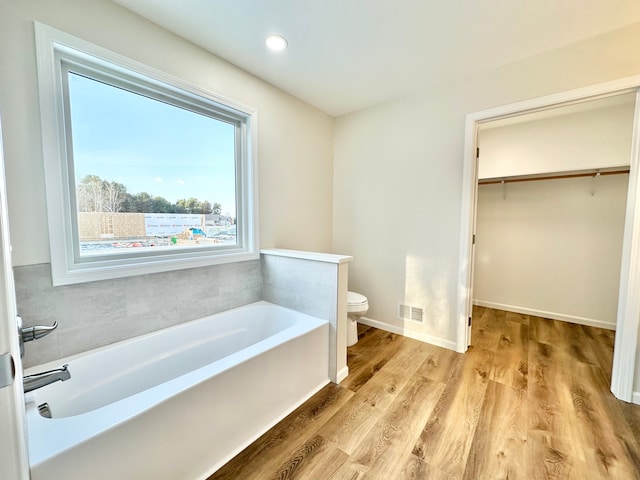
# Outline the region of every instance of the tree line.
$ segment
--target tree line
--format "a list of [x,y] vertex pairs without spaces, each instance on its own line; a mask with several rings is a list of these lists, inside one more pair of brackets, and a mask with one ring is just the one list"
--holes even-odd
[[96,175],[86,175],[77,186],[77,203],[79,212],[141,213],[176,213],[199,214],[221,214],[222,206],[217,202],[212,203],[207,200],[201,201],[195,198],[181,199],[173,203],[160,196],[153,196],[146,192],[133,194],[129,193],[124,185],[117,182],[105,180]]

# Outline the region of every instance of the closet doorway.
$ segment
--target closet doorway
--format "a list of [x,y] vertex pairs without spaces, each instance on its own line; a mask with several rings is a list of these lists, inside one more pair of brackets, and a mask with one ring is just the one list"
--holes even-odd
[[474,304],[495,309],[615,330],[617,309],[635,102],[635,94],[625,94],[484,123],[479,126],[478,137],[479,156],[476,225],[476,253],[474,261]]
[[[510,122],[517,123],[516,117],[533,114],[539,118],[558,116],[551,110],[568,107],[579,110],[588,110],[592,107],[584,102],[605,99],[613,104],[617,102],[623,104],[631,97],[638,97],[636,92],[640,84],[640,76],[617,81],[467,115],[462,211],[463,215],[461,230],[461,277],[459,297],[458,351],[464,351],[468,345],[474,292],[474,270],[476,212],[478,187],[477,182],[481,168],[482,150],[478,162],[477,147],[483,148],[479,140],[483,124],[501,120],[505,127]],[[638,177],[640,115],[636,104],[633,116],[633,128],[630,155],[628,197],[625,209],[623,243],[621,251],[621,261],[619,291],[613,293],[617,298],[617,330],[611,391],[620,399],[632,402],[638,330],[638,319],[640,315],[640,295],[637,288],[640,284],[640,198],[640,181]],[[497,176],[484,175],[485,179],[491,178],[496,181],[503,197],[510,194],[509,182],[502,183],[503,177],[511,177],[512,185],[517,180],[531,180],[531,176],[547,176],[576,174],[592,176],[588,196],[595,187],[594,196],[598,194],[598,182],[608,176],[622,178],[626,174],[618,172],[623,166],[616,161],[614,165],[602,163],[584,168],[573,166],[535,171],[502,173]],[[569,316],[590,318],[579,313],[568,313]],[[559,182],[564,180],[545,179],[538,182]],[[513,195],[519,195],[518,191],[512,190]],[[611,318],[611,308],[609,314],[603,318]]]

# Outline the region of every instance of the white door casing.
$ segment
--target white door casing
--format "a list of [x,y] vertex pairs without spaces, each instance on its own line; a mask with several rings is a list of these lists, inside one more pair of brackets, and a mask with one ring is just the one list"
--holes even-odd
[[0,288],[0,356],[2,356],[5,373],[12,361],[15,374],[12,384],[0,388],[0,443],[0,479],[25,480],[29,478],[24,400],[22,378],[22,366],[19,349],[16,319],[16,301],[11,256],[6,195],[6,187],[2,149],[1,127],[0,130]]
[[637,349],[638,330],[640,321],[640,90],[636,95],[631,160],[623,242],[618,309],[613,364],[611,390],[617,398],[629,402],[634,401],[634,384]]

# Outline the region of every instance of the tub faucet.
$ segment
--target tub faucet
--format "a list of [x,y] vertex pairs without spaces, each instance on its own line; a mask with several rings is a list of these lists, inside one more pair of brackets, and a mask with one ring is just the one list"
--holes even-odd
[[20,352],[21,358],[24,354],[24,343],[36,340],[47,335],[57,328],[58,324],[56,320],[51,326],[42,326],[40,325],[28,327],[23,327],[22,319],[18,314],[16,321],[18,329],[18,333]]
[[65,381],[71,378],[67,363],[61,368],[43,372],[36,374],[25,376],[23,379],[25,393],[35,390],[55,382],[58,381]]

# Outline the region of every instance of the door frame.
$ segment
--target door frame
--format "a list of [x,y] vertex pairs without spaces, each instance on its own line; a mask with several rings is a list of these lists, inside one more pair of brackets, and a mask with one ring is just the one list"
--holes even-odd
[[468,319],[471,315],[473,296],[473,259],[472,238],[474,234],[477,192],[477,177],[476,154],[479,124],[484,122],[611,96],[636,92],[636,100],[630,164],[630,172],[624,231],[613,365],[611,391],[619,399],[640,404],[640,391],[634,395],[633,389],[640,317],[640,107],[640,75],[638,75],[489,109],[466,114],[462,194],[462,205],[459,264],[460,268],[456,348],[458,352],[466,352],[469,330]]
[[0,423],[3,427],[0,437],[0,478],[12,478],[18,480],[25,480],[29,478],[29,469],[27,448],[25,403],[23,391],[22,365],[18,340],[16,296],[12,265],[7,206],[5,173],[2,146],[2,135],[0,126],[0,298],[0,355],[8,354],[12,360],[14,374],[12,383],[0,389]]

